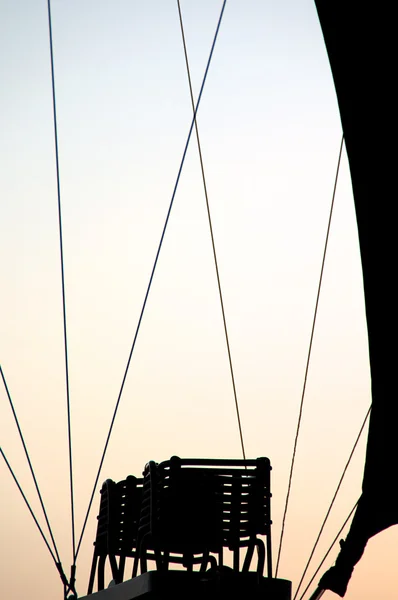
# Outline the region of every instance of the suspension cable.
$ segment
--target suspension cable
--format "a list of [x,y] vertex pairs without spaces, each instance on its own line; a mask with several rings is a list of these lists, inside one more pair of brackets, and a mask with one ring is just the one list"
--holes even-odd
[[51,556],[58,571],[65,589],[68,587],[68,582],[62,568],[61,561],[57,560],[42,529],[23,491],[21,486],[18,481],[16,476],[2,448],[0,446],[0,452],[11,474],[18,489],[21,494],[24,501],[34,521]]
[[304,579],[317,546],[324,528],[325,526],[337,496],[346,473],[361,436],[365,426],[370,414],[371,406],[368,409],[350,454],[346,464],[344,468],[340,479],[326,514],[313,547],[305,567],[297,588],[293,598],[295,600],[298,594],[300,588]]
[[222,315],[226,344],[228,356],[233,392],[237,419],[241,446],[243,456],[244,460],[246,457],[241,420],[234,373],[227,326],[226,316],[224,306],[222,290],[217,257],[209,200],[202,153],[197,119],[195,112],[195,105],[186,42],[181,9],[180,4],[180,0],[177,0],[181,32],[185,58],[192,108],[194,116],[194,120],[197,143],[200,163],[204,192],[205,197],[211,241],[215,268],[219,295]]
[[0,366],[0,372],[1,376],[11,408],[25,454],[38,496],[48,529],[58,563],[60,563],[60,559],[58,551],[53,534],[48,517],[39,487],[27,447],[24,438],[9,390],[7,384],[3,371],[1,364]]
[[23,491],[21,486],[18,481],[16,476],[2,448],[0,446],[0,452],[21,494],[37,527],[41,535],[52,558],[55,563],[58,563],[55,556],[43,531]]
[[172,194],[160,240],[156,253],[139,318],[133,340],[115,407],[100,462],[82,529],[79,540],[75,557],[76,559],[79,552],[86,527],[94,496],[112,432],[119,406],[132,357],[149,295],[163,242],[180,179],[192,133],[197,113],[199,107],[208,73],[217,39],[223,16],[226,3],[227,0],[224,0],[222,6],[211,48],[192,120],[190,126]]
[[329,554],[347,524],[358,504],[358,500],[351,510],[340,529],[328,549],[321,562],[309,582],[301,596],[299,600],[303,600],[304,597],[314,580]]
[[57,122],[56,101],[53,46],[51,9],[51,0],[47,0],[48,12],[49,42],[50,49],[53,116],[54,136],[57,189],[58,211],[59,236],[61,276],[62,292],[63,324],[65,367],[66,394],[67,414],[68,440],[69,466],[70,494],[72,537],[72,544],[73,564],[75,564],[76,557],[75,546],[75,529],[74,506],[73,477],[72,448],[71,420],[70,399],[69,372],[67,334],[66,301],[65,287],[64,266],[63,239],[61,200],[58,137]]
[[334,185],[328,223],[321,268],[314,313],[309,345],[303,385],[299,410],[298,420],[293,448],[291,464],[284,510],[282,522],[281,533],[278,552],[275,577],[277,577],[282,547],[286,518],[289,502],[297,446],[301,423],[303,408],[305,394],[312,348],[317,315],[321,288],[327,250],[332,217],[335,198],[340,167],[344,138],[344,133],[341,140]]

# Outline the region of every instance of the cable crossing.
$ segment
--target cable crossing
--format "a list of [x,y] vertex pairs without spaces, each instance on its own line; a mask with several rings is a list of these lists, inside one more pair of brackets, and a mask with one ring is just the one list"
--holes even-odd
[[[1,376],[32,476],[52,543],[53,550],[30,505],[1,446],[0,453],[43,539],[60,575],[64,588],[64,598],[70,592],[74,594],[76,560],[81,546],[96,490],[116,418],[155,273],[191,138],[194,128],[197,144],[214,262],[233,392],[242,454],[246,458],[244,439],[226,318],[208,191],[197,119],[197,115],[219,32],[227,0],[223,2],[212,44],[196,104],[194,99],[189,61],[180,2],[177,0],[178,11],[193,115],[167,212],[133,339],[112,417],[81,532],[77,546],[76,539],[73,473],[72,433],[68,349],[66,295],[63,238],[59,153],[52,26],[51,7],[51,0],[47,0],[52,93],[53,118],[56,174],[62,301],[66,396],[68,440],[70,494],[73,563],[69,583],[64,573],[56,544],[30,457],[1,365],[0,370]],[[298,443],[318,309],[332,218],[344,140],[344,135],[341,140],[325,242],[311,331],[293,450],[279,544],[275,576],[277,577],[280,561]],[[303,581],[351,460],[371,411],[371,406],[367,413],[342,474],[297,588],[293,600],[295,600]],[[315,573],[300,598],[302,600],[338,538],[354,512],[358,501],[352,509]]]
[[227,0],[224,0],[221,9],[209,56],[202,81],[192,120],[190,126],[172,194],[162,232],[156,253],[145,295],[133,340],[123,377],[108,433],[106,439],[98,470],[96,475],[92,493],[90,499],[76,551],[75,558],[77,558],[81,545],[98,482],[109,443],[129,369],[147,302],[151,288],[159,257],[177,190],[195,122],[213,55]]
[[312,584],[319,571],[322,567],[329,554],[349,521],[355,510],[358,504],[359,499],[353,507],[344,522],[328,549],[319,565],[311,579],[306,587],[299,600],[303,600],[303,599],[307,592],[309,588]]
[[243,458],[246,458],[242,427],[237,393],[233,366],[225,311],[221,283],[212,222],[209,199],[202,153],[197,119],[196,115],[195,106],[190,69],[181,9],[180,0],[177,0],[178,10],[185,60],[189,87],[191,102],[194,118],[195,130],[204,192],[210,233],[216,275],[219,295],[223,322],[224,331],[233,391],[236,412],[241,446]]
[[277,577],[281,554],[282,547],[287,513],[289,502],[298,441],[302,417],[305,394],[313,343],[316,322],[324,270],[326,256],[333,212],[338,179],[341,161],[342,152],[344,141],[344,134],[341,140],[333,191],[325,242],[321,268],[319,280],[310,339],[304,378],[302,391],[297,425],[294,443],[293,447],[292,458],[289,476],[288,485],[282,522],[275,575]]

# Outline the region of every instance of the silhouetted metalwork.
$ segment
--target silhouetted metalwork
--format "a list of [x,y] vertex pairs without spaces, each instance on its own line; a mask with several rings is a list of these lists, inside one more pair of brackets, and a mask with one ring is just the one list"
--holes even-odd
[[[242,570],[248,572],[255,547],[259,550],[257,571],[262,574],[264,569],[265,551],[264,542],[257,535],[266,535],[268,576],[272,576],[270,516],[270,465],[268,459],[263,458],[256,461],[213,460],[209,459],[185,460],[174,457],[169,461],[157,465],[153,462],[148,464],[145,471],[143,500],[138,537],[141,571],[146,572],[145,557],[147,546],[155,551],[157,569],[168,569],[168,562],[181,562],[190,571],[195,561],[200,561],[202,571],[206,570],[209,562],[214,566],[223,567],[223,548],[227,547],[233,554],[233,569],[239,572],[240,558],[240,549],[246,547],[247,551]],[[217,554],[217,562],[210,560],[210,553]],[[135,561],[134,575],[138,572],[138,555]],[[183,555],[181,561],[175,554]],[[201,559],[195,558],[199,554]]]
[[98,579],[97,587],[99,591],[104,589],[104,578],[105,564],[107,557],[110,564],[113,579],[117,584],[123,581],[126,558],[136,556],[138,525],[140,516],[143,480],[130,475],[126,480],[116,483],[109,479],[103,485],[101,491],[101,499],[94,553],[88,589],[88,594],[92,594],[96,570]]
[[[94,554],[89,584],[88,594],[92,594],[97,573],[99,593],[94,595],[99,598],[136,598],[164,598],[171,594],[175,597],[209,597],[228,598],[235,595],[237,588],[246,598],[266,597],[277,600],[291,600],[291,585],[289,581],[273,579],[272,574],[270,489],[270,461],[266,458],[247,460],[182,459],[176,456],[162,463],[149,462],[145,467],[143,480],[131,476],[118,483],[108,480],[103,485]],[[110,565],[114,586],[105,590],[104,572],[107,558]],[[132,581],[123,583],[127,557],[133,559]],[[148,572],[148,560],[155,564],[155,571]],[[226,550],[231,557],[232,566],[227,566]],[[178,565],[177,569],[170,569],[171,565]],[[258,555],[254,561],[254,550]],[[264,578],[265,565],[267,574]]]

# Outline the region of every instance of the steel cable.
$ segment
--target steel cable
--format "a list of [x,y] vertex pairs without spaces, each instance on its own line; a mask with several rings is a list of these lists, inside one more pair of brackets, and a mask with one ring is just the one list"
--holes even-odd
[[313,342],[318,308],[324,269],[329,237],[334,204],[340,167],[344,138],[344,134],[341,140],[337,166],[328,223],[320,274],[311,332],[308,352],[301,398],[297,425],[294,443],[293,447],[292,458],[289,476],[288,485],[282,522],[275,575],[277,577],[279,567],[287,513],[291,489],[297,447],[302,417],[305,394]]
[[212,58],[227,0],[224,0],[222,6],[211,48],[194,113],[190,126],[183,153],[172,194],[166,217],[149,280],[133,340],[115,407],[98,469],[88,507],[85,517],[76,552],[76,559],[79,552],[86,527],[94,496],[105,457],[122,395],[130,364],[146,306],[148,298],[163,242],[181,175],[195,122],[196,116],[200,103],[208,73]]
[[297,596],[303,581],[308,569],[316,548],[333,506],[348,468],[361,436],[365,426],[370,414],[371,405],[367,411],[367,412],[360,429],[346,464],[344,468],[336,489],[321,526],[315,542],[305,567],[297,588],[293,598],[295,600]]
[[66,392],[67,414],[68,440],[69,468],[70,492],[72,535],[72,546],[73,564],[75,564],[76,557],[75,544],[74,494],[73,489],[73,472],[72,449],[71,417],[70,402],[69,372],[68,353],[67,330],[66,303],[64,265],[62,219],[61,200],[60,177],[58,139],[55,84],[54,61],[51,11],[50,0],[47,1],[48,10],[49,43],[50,47],[52,94],[54,135],[57,189],[59,234],[61,277],[62,293],[63,323],[64,351],[65,361],[65,372]]
[[[0,367],[0,373],[10,405],[14,418],[25,454],[34,483],[39,499],[45,519],[51,539],[55,553],[58,563],[60,563],[60,559],[58,551],[53,534],[48,517],[33,467],[27,447],[24,438],[10,393],[8,387],[3,371],[1,364]],[[7,466],[8,464],[6,460]]]
[[177,0],[182,39],[188,79],[191,101],[194,117],[195,128],[199,157],[208,218],[209,227],[218,288],[226,343],[230,371],[232,383],[235,406],[238,424],[239,433],[242,452],[244,460],[246,458],[242,427],[234,373],[231,353],[222,290],[213,229],[207,185],[206,180],[202,153],[198,125],[195,110],[195,105],[190,70],[184,29],[180,4],[180,0]]
[[353,507],[350,512],[333,541],[329,547],[321,562],[309,582],[301,596],[299,600],[303,600],[304,597],[315,578],[333,547],[347,524],[358,504],[358,500]]

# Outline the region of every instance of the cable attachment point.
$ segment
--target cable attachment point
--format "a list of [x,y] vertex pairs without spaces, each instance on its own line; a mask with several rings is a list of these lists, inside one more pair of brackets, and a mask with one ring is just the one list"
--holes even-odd
[[63,568],[61,562],[57,562],[55,563],[60,576],[62,582],[65,587],[67,587],[69,586],[68,581],[63,570]]
[[75,584],[76,578],[75,579],[76,571],[76,566],[74,563],[71,567],[71,572],[70,579],[66,593],[72,592],[71,593],[71,595],[66,599],[69,600],[77,600],[78,596],[75,588]]
[[69,583],[62,569],[60,562],[57,566],[60,573],[62,581],[64,585],[64,600],[78,600],[78,596],[75,587],[75,582],[76,566],[74,563],[71,567],[71,573]]

